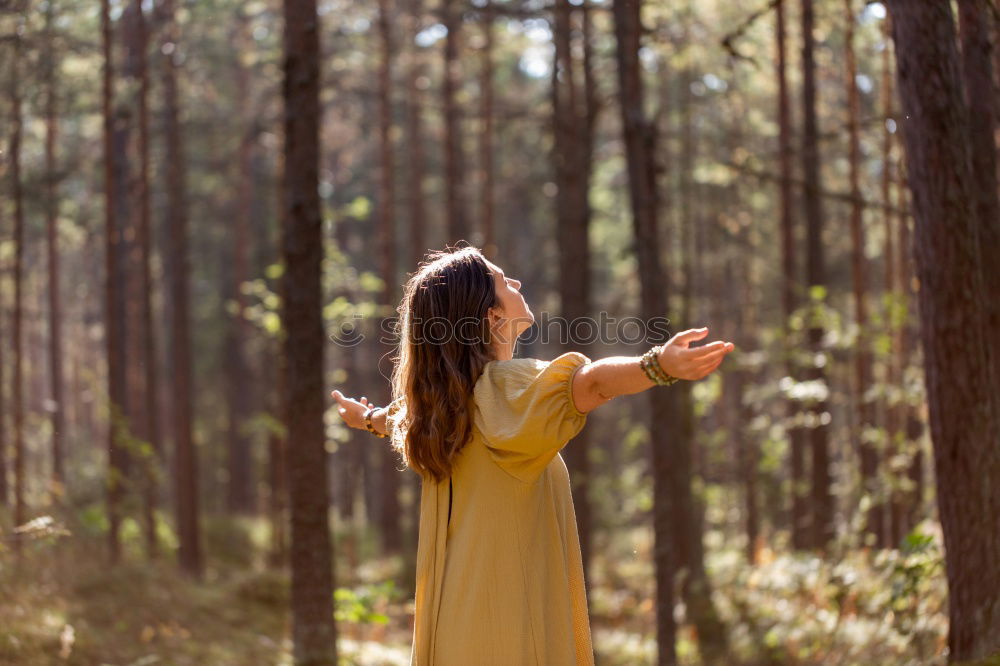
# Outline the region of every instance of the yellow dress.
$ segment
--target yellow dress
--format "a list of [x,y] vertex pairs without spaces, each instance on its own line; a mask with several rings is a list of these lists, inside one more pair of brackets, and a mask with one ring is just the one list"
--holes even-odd
[[567,352],[548,363],[531,357],[489,362],[474,388],[473,435],[455,460],[450,481],[422,483],[416,577],[415,622],[410,666],[562,666],[594,664],[580,546],[568,472],[559,450],[584,427],[587,415],[576,410],[571,395],[573,373],[591,359],[578,352]]

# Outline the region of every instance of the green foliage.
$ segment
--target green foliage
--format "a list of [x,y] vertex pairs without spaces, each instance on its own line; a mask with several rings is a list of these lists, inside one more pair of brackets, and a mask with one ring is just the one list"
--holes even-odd
[[911,630],[917,619],[917,615],[920,611],[920,598],[926,591],[929,578],[942,572],[943,556],[932,535],[921,532],[919,526],[907,534],[900,546],[898,558],[891,566],[891,607],[896,614],[895,621],[897,625],[907,630]]
[[94,535],[106,533],[109,528],[109,523],[106,512],[106,506],[102,503],[92,503],[82,508],[78,513],[79,523],[89,534]]
[[388,580],[377,584],[360,586],[356,588],[339,588],[334,591],[335,611],[335,618],[340,622],[387,624],[389,619],[384,612],[385,605],[398,594],[393,580]]
[[367,220],[371,214],[373,208],[370,198],[363,196],[357,196],[343,208],[342,214],[352,217],[359,220]]

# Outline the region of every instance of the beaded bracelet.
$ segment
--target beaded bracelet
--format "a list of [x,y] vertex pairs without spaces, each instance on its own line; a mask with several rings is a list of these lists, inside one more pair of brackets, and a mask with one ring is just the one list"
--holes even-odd
[[372,422],[372,416],[377,407],[370,407],[365,414],[364,421],[366,430],[380,438],[385,438],[388,434],[381,433],[376,430]]
[[640,358],[639,365],[646,375],[648,379],[658,385],[666,385],[666,381],[664,377],[655,370],[649,358],[644,356]]
[[670,375],[664,371],[658,360],[659,353],[662,349],[662,346],[655,346],[641,356],[640,361],[640,366],[651,381],[658,385],[667,386],[679,381],[679,378]]

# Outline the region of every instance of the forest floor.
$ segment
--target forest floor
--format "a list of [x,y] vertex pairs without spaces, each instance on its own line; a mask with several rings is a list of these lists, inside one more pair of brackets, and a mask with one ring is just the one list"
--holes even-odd
[[[10,550],[0,551],[0,664],[31,666],[62,664],[131,666],[174,665],[220,666],[291,665],[288,574],[265,566],[266,527],[262,521],[205,520],[206,577],[200,583],[186,578],[166,556],[149,562],[142,553],[138,530],[126,523],[126,563],[108,567],[100,529],[88,528],[86,520],[71,528],[73,535],[36,539],[26,543],[20,566]],[[903,552],[854,550],[834,560],[758,549],[759,565],[748,567],[741,552],[723,546],[718,533],[707,533],[708,569],[714,587],[713,600],[729,631],[729,664],[936,664],[945,662],[947,614],[939,534],[927,525],[925,535],[910,538]],[[651,539],[647,529],[634,529],[608,543],[596,542],[590,585],[594,642],[599,665],[608,666],[652,664],[655,655]],[[401,561],[369,559],[338,578],[337,606],[342,663],[363,666],[409,664],[413,601],[392,582],[404,566]],[[696,633],[678,604],[678,656],[681,664],[700,664]]]

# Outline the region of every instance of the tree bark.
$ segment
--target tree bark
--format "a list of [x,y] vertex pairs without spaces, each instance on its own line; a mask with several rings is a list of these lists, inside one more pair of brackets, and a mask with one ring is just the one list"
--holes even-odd
[[334,584],[328,516],[328,477],[325,451],[322,305],[321,265],[324,247],[318,190],[320,129],[320,24],[315,0],[284,0],[284,76],[283,81],[285,156],[283,183],[284,204],[282,310],[285,381],[284,404],[288,441],[296,444],[288,450],[291,520],[292,626],[295,663],[316,666],[337,665],[336,635],[332,599]]
[[[24,384],[22,331],[23,313],[25,225],[23,203],[23,186],[21,168],[21,145],[23,130],[21,86],[20,75],[22,51],[22,37],[15,33],[11,66],[10,92],[11,106],[11,133],[9,145],[12,190],[11,195],[14,207],[14,264],[13,269],[14,299],[12,329],[14,363],[12,396],[14,423],[14,526],[21,526],[27,521],[27,510],[25,494],[26,486],[26,453],[24,435]],[[22,551],[22,540],[14,539],[15,554],[20,558]]]
[[[812,294],[816,288],[826,289],[826,279],[822,232],[824,222],[821,201],[819,139],[816,106],[816,75],[813,27],[814,21],[813,0],[802,0],[801,5],[803,87],[802,92],[803,121],[802,162],[805,183],[804,194],[807,240],[806,282],[810,290],[813,308],[826,302],[826,297],[817,300]],[[812,522],[812,547],[823,550],[834,537],[834,501],[831,491],[828,444],[828,428],[824,420],[829,418],[826,398],[811,401],[809,430],[812,456],[812,492],[811,496]],[[815,357],[823,353],[822,339],[824,334],[823,323],[813,316],[808,325],[809,346]],[[814,362],[807,370],[806,378],[824,387],[828,385],[823,366]]]
[[203,570],[199,522],[198,467],[193,437],[193,396],[190,330],[188,231],[185,157],[180,115],[177,50],[180,37],[173,0],[163,0],[164,31],[161,51],[165,56],[163,66],[164,119],[167,200],[166,205],[166,221],[171,234],[168,255],[172,319],[171,326],[171,343],[174,370],[172,400],[174,408],[176,505],[180,564],[187,573],[200,578]]
[[[251,96],[251,70],[237,57],[235,77],[239,107],[242,111],[241,126],[242,136],[237,149],[238,177],[234,240],[229,288],[236,312],[230,312],[227,322],[226,366],[227,390],[229,478],[227,488],[227,509],[232,513],[247,515],[253,514],[256,507],[252,442],[243,427],[251,417],[250,395],[246,388],[252,384],[246,358],[246,347],[249,335],[247,321],[243,314],[248,302],[241,286],[249,279],[249,250],[251,217],[253,213],[253,158],[257,132]],[[237,19],[235,42],[240,45],[239,53],[251,48],[252,42],[249,36],[249,19],[242,12]]]
[[[391,30],[389,0],[379,0],[378,20],[381,54],[378,77],[379,101],[378,111],[379,125],[379,166],[377,238],[380,273],[383,279],[383,288],[380,299],[384,312],[394,313],[397,293],[395,238],[395,172],[393,163],[391,78],[392,74],[393,44]],[[401,531],[399,492],[401,477],[397,469],[396,455],[386,447],[381,450],[381,489],[382,495],[380,523],[385,552],[396,553],[401,551],[403,536]],[[384,405],[389,403],[389,392],[383,381],[378,388],[379,403]],[[393,345],[376,341],[381,347],[380,358],[391,355]],[[391,314],[381,320],[379,331],[386,330]]]
[[[655,152],[652,129],[643,112],[643,88],[638,54],[641,42],[640,0],[615,0],[613,8],[621,118],[627,165],[629,194],[632,210],[634,235],[640,275],[641,317],[662,317],[667,310],[667,285],[660,261],[654,164],[652,159]],[[656,636],[658,648],[657,665],[662,666],[675,664],[674,579],[679,563],[676,547],[672,542],[673,500],[669,486],[674,458],[664,441],[651,441],[654,490],[653,516],[654,526],[654,562],[656,586]],[[677,401],[671,392],[654,390],[649,393],[651,413],[650,433],[666,433],[676,426],[679,411]]]
[[443,98],[445,122],[445,166],[447,243],[452,245],[469,236],[470,228],[465,212],[464,185],[464,164],[462,145],[461,116],[459,105],[456,98],[461,85],[460,66],[458,57],[461,21],[461,15],[455,5],[457,0],[442,0],[441,10],[443,22],[447,30],[444,50]]
[[[797,270],[794,208],[792,180],[792,135],[790,101],[787,79],[787,63],[785,5],[784,0],[775,2],[775,26],[777,57],[776,74],[778,81],[779,150],[780,168],[780,202],[782,269],[782,298],[784,318],[782,333],[787,376],[795,380],[801,378],[793,350],[797,347],[789,321],[799,304],[800,283]],[[799,401],[788,397],[786,405],[790,451],[791,510],[790,517],[793,549],[800,550],[808,548],[810,518],[806,497],[805,441],[806,431],[800,426],[801,412]]]
[[[0,344],[0,506],[8,507],[10,503],[10,487],[8,477],[8,471],[10,467],[7,425],[7,413],[8,405],[6,397],[6,368],[4,360],[4,345]],[[4,325],[6,317],[6,308],[3,297],[3,289],[0,287],[0,339],[7,339]],[[0,227],[5,227],[3,216],[4,207],[0,206]],[[5,267],[1,267],[0,272],[1,274]]]
[[917,279],[927,392],[940,517],[943,531],[949,592],[949,660],[981,659],[1000,650],[1000,544],[995,527],[1000,505],[1000,489],[995,482],[1000,474],[997,387],[992,376],[993,354],[984,332],[987,310],[984,273],[996,268],[981,264],[982,228],[991,221],[979,220],[979,181],[972,176],[969,109],[963,97],[959,55],[956,47],[954,20],[949,3],[914,3],[903,0],[888,1],[896,50],[898,86],[904,119],[903,134],[915,219],[913,249]]
[[493,60],[495,7],[492,0],[487,0],[483,8],[482,27],[484,42],[481,55],[482,67],[480,78],[481,102],[481,126],[479,134],[479,144],[481,184],[479,220],[483,233],[483,250],[485,255],[493,261],[497,258],[494,193],[495,189],[494,144],[493,138],[494,128],[493,105],[494,89],[494,67]]
[[54,38],[55,7],[53,3],[47,3],[45,27],[48,41],[48,51],[45,55],[46,100],[45,105],[46,221],[48,264],[50,388],[53,402],[52,417],[52,497],[58,501],[65,493],[64,440],[64,414],[62,368],[60,285],[59,275],[57,166],[55,150],[58,130],[57,105],[56,56],[57,51]]
[[[590,261],[588,237],[589,223],[587,208],[589,174],[591,166],[586,153],[587,132],[585,100],[578,93],[575,59],[572,54],[572,6],[568,0],[557,0],[554,10],[553,34],[555,45],[555,58],[551,89],[554,138],[553,162],[557,188],[555,199],[559,256],[559,287],[562,315],[570,325],[570,333],[565,351],[576,350],[589,355],[590,344],[582,337],[593,333],[587,329],[576,332],[572,322],[583,321],[590,313]],[[584,429],[563,452],[572,482],[573,498],[585,572],[588,570],[592,545],[591,504],[588,497],[590,482],[588,455],[590,444],[588,429]]]
[[107,508],[109,524],[109,557],[113,565],[121,558],[120,527],[126,457],[121,441],[121,425],[124,397],[124,365],[122,355],[122,337],[120,309],[120,235],[116,196],[119,189],[115,141],[116,130],[113,112],[114,92],[114,62],[113,33],[108,0],[102,0],[101,13],[104,66],[102,95],[104,130],[105,226],[106,301],[105,336],[108,370],[108,463]]
[[129,431],[137,441],[147,445],[132,451],[141,467],[144,535],[148,556],[154,559],[158,552],[155,512],[158,504],[156,481],[158,475],[160,443],[155,430],[155,384],[157,380],[154,335],[152,328],[150,257],[150,203],[148,170],[149,156],[147,53],[148,42],[146,21],[140,0],[132,0],[124,10],[122,18],[122,36],[125,52],[122,74],[128,81],[127,89],[136,91],[134,97],[120,100],[117,114],[123,155],[116,166],[122,174],[122,203],[121,212],[124,285],[123,294],[126,302],[124,335],[127,390],[130,399],[126,399]]
[[872,363],[868,326],[868,270],[864,253],[865,243],[863,208],[860,204],[861,191],[860,98],[858,91],[855,46],[855,0],[844,0],[846,28],[845,39],[845,58],[846,64],[845,81],[848,105],[849,173],[850,192],[853,199],[850,210],[851,257],[855,322],[858,328],[854,357],[854,391],[857,402],[856,448],[860,458],[860,473],[863,491],[873,500],[867,514],[865,528],[876,543],[883,529],[883,503],[875,500],[879,493],[878,480],[879,456],[871,438],[874,427],[874,405],[865,396],[872,380]]
[[[891,190],[894,170],[892,152],[893,134],[889,129],[889,120],[894,118],[892,80],[891,38],[887,18],[883,23],[882,76],[881,102],[883,115],[881,197],[884,204],[883,214],[884,237],[883,252],[885,259],[884,290],[885,313],[883,318],[889,338],[894,341],[898,340],[900,324],[894,320],[898,304],[902,302],[905,284],[896,285],[897,264],[899,260],[895,243],[894,215],[891,210]],[[898,401],[902,394],[900,387],[905,360],[896,342],[885,361],[885,383],[890,391],[884,405],[887,446],[884,451],[886,460],[891,460],[897,449],[900,432],[899,419],[902,409]],[[872,508],[881,524],[876,523],[874,533],[876,547],[892,547],[891,534],[898,510],[899,492],[886,493],[883,489],[882,496],[890,502],[874,502]],[[898,255],[903,255],[903,248],[899,247]]]
[[[969,109],[969,128],[975,199],[980,238],[980,254],[985,270],[1000,254],[1000,189],[998,185],[997,152],[995,131],[998,112],[994,96],[989,94],[993,83],[989,18],[991,10],[986,0],[958,0],[959,25],[961,38],[961,71]],[[986,301],[987,309],[985,327],[987,344],[994,349],[1000,348],[1000,298],[991,298]],[[1000,270],[994,268],[983,272],[985,293],[1000,295]],[[1000,391],[1000,352],[994,353],[993,384]],[[995,5],[991,11],[1000,12]]]
[[421,24],[422,0],[408,0],[409,15],[410,57],[407,79],[407,94],[406,121],[409,170],[407,183],[410,214],[409,222],[411,238],[411,262],[414,266],[422,260],[427,250],[426,231],[426,204],[424,190],[424,179],[425,165],[423,137],[421,83],[426,82],[426,77],[422,75],[423,65],[420,49],[413,38],[420,32]]

